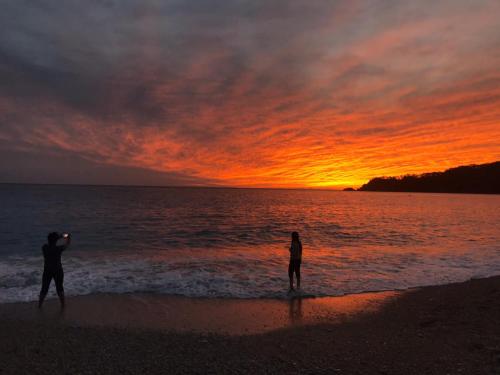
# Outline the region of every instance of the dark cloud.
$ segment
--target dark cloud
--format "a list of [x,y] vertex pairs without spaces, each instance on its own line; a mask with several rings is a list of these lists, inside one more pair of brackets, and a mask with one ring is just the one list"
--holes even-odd
[[43,154],[31,152],[0,150],[0,167],[2,171],[0,183],[29,183],[52,184],[84,184],[126,185],[171,186],[216,186],[221,185],[220,181],[213,180],[176,172],[162,172],[144,168],[112,165],[87,160],[80,155],[67,153],[62,154],[58,153]]

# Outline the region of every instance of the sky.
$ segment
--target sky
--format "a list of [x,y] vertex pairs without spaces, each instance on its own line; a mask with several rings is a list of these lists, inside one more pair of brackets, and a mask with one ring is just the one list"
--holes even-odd
[[460,165],[500,161],[500,0],[399,0],[270,0],[164,0],[48,1],[3,0],[0,4],[0,182],[265,187],[356,187],[377,176],[437,171]]

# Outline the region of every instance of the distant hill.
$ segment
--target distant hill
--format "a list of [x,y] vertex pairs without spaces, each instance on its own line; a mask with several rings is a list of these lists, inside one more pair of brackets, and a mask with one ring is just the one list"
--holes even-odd
[[439,172],[427,173],[419,175],[408,175],[397,177],[380,177],[374,178],[359,188],[360,191],[380,191],[403,192],[430,192],[455,193],[500,194],[500,162],[477,165],[463,166],[449,169],[443,172]]

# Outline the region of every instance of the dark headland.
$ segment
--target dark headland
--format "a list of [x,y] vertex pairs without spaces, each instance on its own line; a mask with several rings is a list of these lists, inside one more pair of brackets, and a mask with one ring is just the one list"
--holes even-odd
[[372,179],[357,190],[362,191],[410,192],[462,193],[483,194],[500,194],[500,162],[495,162],[486,164],[463,166],[449,169],[443,172],[435,172],[418,175],[408,175],[396,177],[378,177]]

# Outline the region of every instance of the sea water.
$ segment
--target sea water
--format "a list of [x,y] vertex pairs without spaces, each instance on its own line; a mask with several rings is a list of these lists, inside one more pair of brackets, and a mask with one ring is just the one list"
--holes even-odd
[[41,248],[49,231],[71,232],[72,245],[63,255],[66,294],[149,292],[194,297],[263,298],[284,298],[288,287],[287,266],[291,231],[299,231],[303,245],[302,284],[308,294],[327,296],[367,291],[401,289],[432,284],[440,284],[500,274],[500,195],[482,195],[354,192],[303,190],[76,186],[2,184],[0,188],[0,302],[29,301],[38,298],[43,264]]

